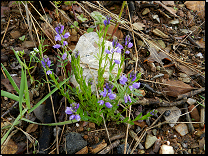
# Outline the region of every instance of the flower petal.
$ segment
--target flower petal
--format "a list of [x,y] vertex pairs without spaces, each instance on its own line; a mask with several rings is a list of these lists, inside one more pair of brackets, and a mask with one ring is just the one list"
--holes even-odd
[[57,44],[52,47],[54,48],[60,48],[62,46],[59,44]]

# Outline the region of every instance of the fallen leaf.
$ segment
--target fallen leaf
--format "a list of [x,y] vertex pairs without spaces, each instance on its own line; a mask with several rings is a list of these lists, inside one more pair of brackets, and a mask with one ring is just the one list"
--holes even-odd
[[169,36],[163,33],[163,32],[156,28],[156,30],[155,28],[152,32],[156,35],[163,38],[169,38]]
[[162,52],[160,52],[158,53],[154,47],[151,47],[150,49],[150,53],[149,57],[145,60],[144,61],[144,62],[148,61],[152,62],[156,62],[155,61],[161,64],[162,66],[163,64],[162,60],[165,59],[170,60],[168,61],[172,61],[172,59],[166,54]]
[[83,12],[80,6],[74,5],[72,5],[72,8],[79,13],[82,13]]
[[27,134],[28,133],[35,132],[37,130],[38,126],[37,124],[29,124],[29,125],[26,129]]
[[5,15],[5,13],[10,11],[10,8],[8,7],[1,6],[1,17],[5,17],[4,13]]
[[205,48],[205,41],[204,43],[203,38],[202,38],[199,40],[195,42],[202,48]]
[[[114,36],[115,36],[119,39],[123,39],[123,34],[121,30],[117,29],[115,33],[114,32]],[[108,28],[107,34],[111,36],[111,35],[113,32],[115,26],[111,25],[110,24],[109,30]],[[99,27],[98,28],[99,30]]]
[[[12,85],[11,86],[10,82],[8,78],[4,79],[1,79],[1,84],[5,86],[8,92],[12,93],[16,92]],[[19,88],[20,88],[20,84],[21,80],[19,77],[12,77],[14,81],[18,87]]]
[[22,47],[27,48],[34,48],[36,46],[34,42],[32,41],[25,41],[22,43]]
[[146,26],[142,23],[140,22],[139,22],[135,23],[132,25],[137,28],[139,30],[145,30],[142,28]]
[[199,14],[196,14],[202,18],[206,17],[205,16],[205,1],[187,1],[184,3],[188,9],[195,11],[199,12],[197,13]]
[[18,149],[18,147],[15,142],[11,139],[9,139],[9,141],[3,146],[7,146],[1,151],[1,154],[15,154]]
[[[181,81],[175,80],[170,80],[165,82],[167,83],[165,84],[170,84],[165,86],[167,87],[163,88],[163,91],[165,91],[166,95],[174,97],[178,97],[180,94],[184,94],[191,91],[193,88],[189,85]],[[170,85],[172,86],[169,86]]]
[[179,67],[182,71],[183,72],[190,76],[193,75],[197,74],[197,73],[187,67],[183,65],[178,65]]
[[163,4],[167,6],[175,6],[174,1],[162,1]]

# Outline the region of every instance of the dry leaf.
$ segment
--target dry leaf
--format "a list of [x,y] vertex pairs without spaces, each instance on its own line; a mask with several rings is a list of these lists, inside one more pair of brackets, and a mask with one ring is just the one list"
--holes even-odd
[[197,74],[197,73],[187,67],[183,65],[178,65],[183,72],[190,76],[193,75]]
[[167,6],[175,6],[174,1],[162,1],[163,4]]
[[199,16],[202,18],[206,17],[205,16],[205,1],[187,1],[184,3],[188,9],[195,11],[197,11]]
[[26,129],[27,134],[28,133],[35,132],[37,130],[38,126],[37,124],[30,124]]
[[142,23],[140,22],[139,22],[135,23],[132,25],[137,28],[139,30],[145,30],[142,28],[146,26]]
[[205,48],[205,41],[204,43],[203,38],[202,38],[199,40],[195,42],[202,48]]
[[[123,34],[121,30],[117,29],[115,33],[114,32],[114,36],[115,36],[119,39],[123,39]],[[115,26],[111,25],[110,24],[109,30],[108,28],[107,34],[110,35],[112,34]]]
[[[189,85],[181,81],[175,80],[176,81],[172,80],[168,80],[170,81],[166,81],[166,84],[170,84],[165,86],[167,87],[163,88],[164,92],[165,90],[166,95],[174,97],[178,97],[179,95],[184,94],[191,91],[193,88]],[[172,86],[169,86],[170,85]]]
[[3,148],[5,149],[1,151],[2,153],[0,154],[15,154],[17,152],[18,148],[18,147],[15,142],[11,139],[9,139],[8,143],[5,145],[3,145],[7,147]]
[[74,5],[73,4],[73,9],[79,13],[82,13],[83,12],[80,6]]
[[[16,92],[12,85],[11,86],[10,82],[8,78],[7,79],[3,79],[1,80],[1,84],[5,86],[7,90],[7,91],[12,93]],[[12,77],[18,88],[20,88],[20,84],[21,80],[19,77]]]

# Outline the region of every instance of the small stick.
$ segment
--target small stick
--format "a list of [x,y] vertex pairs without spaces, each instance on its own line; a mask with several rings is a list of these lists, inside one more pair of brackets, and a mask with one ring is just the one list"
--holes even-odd
[[125,134],[120,134],[116,135],[110,138],[111,141],[125,137]]
[[5,32],[1,41],[1,45],[2,44],[6,33],[7,32],[10,21],[12,15],[10,15],[7,25]]
[[117,147],[120,142],[120,140],[118,140],[114,142],[108,146],[100,152],[97,154],[105,154],[109,152],[109,151],[115,147]]
[[[188,114],[186,114],[186,119],[188,122],[188,127],[190,132],[193,133],[195,130],[191,121],[190,115]],[[188,111],[188,104],[186,103],[184,103],[185,113],[189,112]]]
[[179,95],[177,99],[175,100],[179,100],[187,97],[187,98],[195,95],[205,91],[205,88],[200,88],[200,89],[188,92],[188,93],[183,94]]
[[13,105],[13,106],[8,109],[3,115],[0,116],[3,117],[11,111],[19,102],[17,100]]

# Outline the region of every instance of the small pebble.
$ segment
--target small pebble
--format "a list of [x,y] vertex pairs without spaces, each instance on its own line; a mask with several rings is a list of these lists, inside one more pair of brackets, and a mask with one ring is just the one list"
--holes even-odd
[[156,129],[155,129],[152,130],[153,135],[155,135],[156,137],[157,131]]
[[188,128],[186,124],[182,123],[183,124],[177,124],[179,125],[175,126],[175,130],[182,136],[186,135],[188,132]]
[[140,126],[137,126],[137,129],[134,131],[137,133],[141,130]]
[[182,147],[185,148],[189,147],[188,146],[188,144],[186,143],[182,143]]
[[191,98],[188,98],[187,101],[188,104],[191,105],[195,104],[196,102],[196,100]]
[[174,154],[174,150],[172,146],[164,145],[162,145],[160,149],[159,154]]

